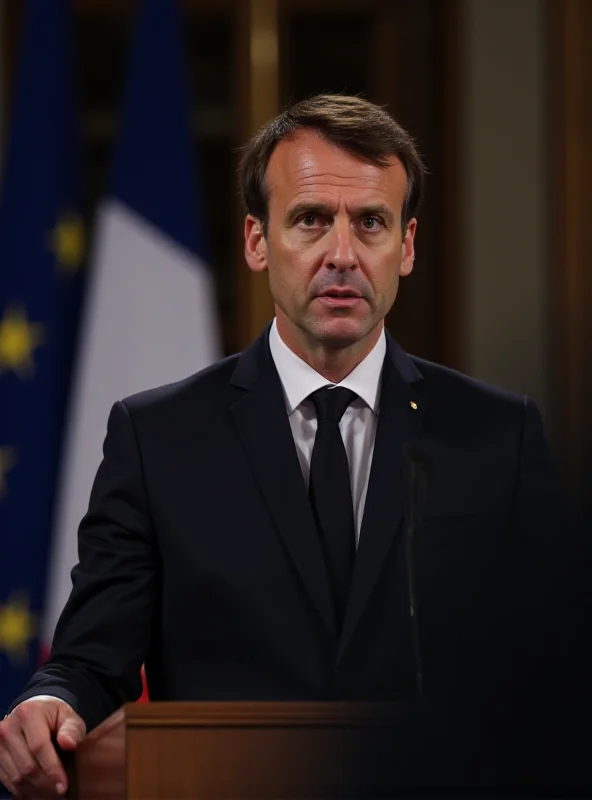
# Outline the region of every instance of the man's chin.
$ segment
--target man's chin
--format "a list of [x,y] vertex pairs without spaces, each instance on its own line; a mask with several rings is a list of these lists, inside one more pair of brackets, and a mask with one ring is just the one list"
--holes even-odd
[[353,346],[364,339],[372,331],[372,326],[355,319],[349,318],[340,318],[342,319],[320,320],[316,326],[316,339],[325,346],[330,348],[341,349]]

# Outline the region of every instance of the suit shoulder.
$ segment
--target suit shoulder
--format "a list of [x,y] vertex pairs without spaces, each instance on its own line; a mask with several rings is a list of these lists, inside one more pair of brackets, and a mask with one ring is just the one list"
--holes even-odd
[[166,413],[182,413],[184,409],[200,410],[206,404],[211,407],[229,391],[230,380],[239,358],[239,354],[235,354],[219,361],[185,378],[175,382],[143,391],[127,397],[122,401],[132,415],[141,415],[161,412]]
[[412,356],[412,361],[422,377],[416,388],[419,397],[424,397],[429,406],[429,426],[432,431],[446,431],[448,437],[457,437],[459,441],[479,441],[484,448],[489,446],[497,453],[504,451],[516,453],[519,448],[524,429],[525,415],[528,405],[526,397],[474,378],[455,370]]
[[412,361],[422,375],[428,391],[441,399],[449,398],[457,402],[481,402],[514,408],[523,406],[526,400],[525,396],[475,378],[456,370],[415,356],[411,356]]

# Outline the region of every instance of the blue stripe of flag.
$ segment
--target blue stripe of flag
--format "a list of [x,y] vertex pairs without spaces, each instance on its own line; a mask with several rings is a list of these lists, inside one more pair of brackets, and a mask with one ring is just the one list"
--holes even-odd
[[178,6],[175,0],[144,0],[140,9],[131,55],[123,110],[122,127],[115,162],[112,194],[130,208],[180,244],[207,260],[200,193],[197,189],[194,150],[191,139],[187,75]]
[[[58,223],[68,218],[75,232],[78,208],[78,156],[69,6],[68,0],[45,0],[26,4],[27,12],[21,43],[0,207],[0,454],[11,453],[8,469],[5,456],[0,478],[5,487],[0,497],[0,712],[14,698],[38,664],[38,642],[60,450],[82,283],[83,270],[61,269],[56,254],[59,250],[56,234]],[[15,314],[30,323],[38,341],[31,350],[29,369],[19,357],[8,324]]]

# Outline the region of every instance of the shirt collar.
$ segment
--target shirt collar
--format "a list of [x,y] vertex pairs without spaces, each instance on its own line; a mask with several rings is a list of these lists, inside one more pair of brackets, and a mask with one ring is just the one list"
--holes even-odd
[[[284,390],[288,416],[313,392],[331,383],[293,352],[282,340],[277,330],[277,322],[274,318],[269,335],[269,344],[272,356]],[[379,407],[379,399],[380,378],[386,351],[386,338],[384,329],[375,346],[347,377],[337,385],[352,390],[377,414]]]

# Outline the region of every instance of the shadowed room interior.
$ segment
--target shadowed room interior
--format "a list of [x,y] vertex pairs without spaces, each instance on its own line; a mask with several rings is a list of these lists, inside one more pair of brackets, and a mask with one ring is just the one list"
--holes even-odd
[[[592,246],[588,194],[592,173],[592,0],[375,0],[370,4],[361,0],[180,0],[191,104],[191,142],[197,166],[200,217],[213,277],[223,356],[246,349],[274,315],[266,274],[255,274],[245,265],[242,210],[236,180],[241,147],[258,128],[289,104],[319,93],[357,94],[384,106],[415,138],[428,170],[425,200],[419,213],[415,263],[386,319],[388,330],[407,352],[534,399],[541,411],[577,531],[574,559],[586,565],[591,554],[587,536],[592,528],[592,381],[590,377],[592,280],[588,261]],[[114,153],[121,128],[123,91],[137,5],[136,0],[71,0],[76,47],[77,117],[82,159],[82,206],[85,234],[92,250],[99,204],[109,191]],[[0,179],[6,149],[27,0],[6,0],[0,7]],[[0,501],[4,472],[13,467],[8,450],[0,446]]]

